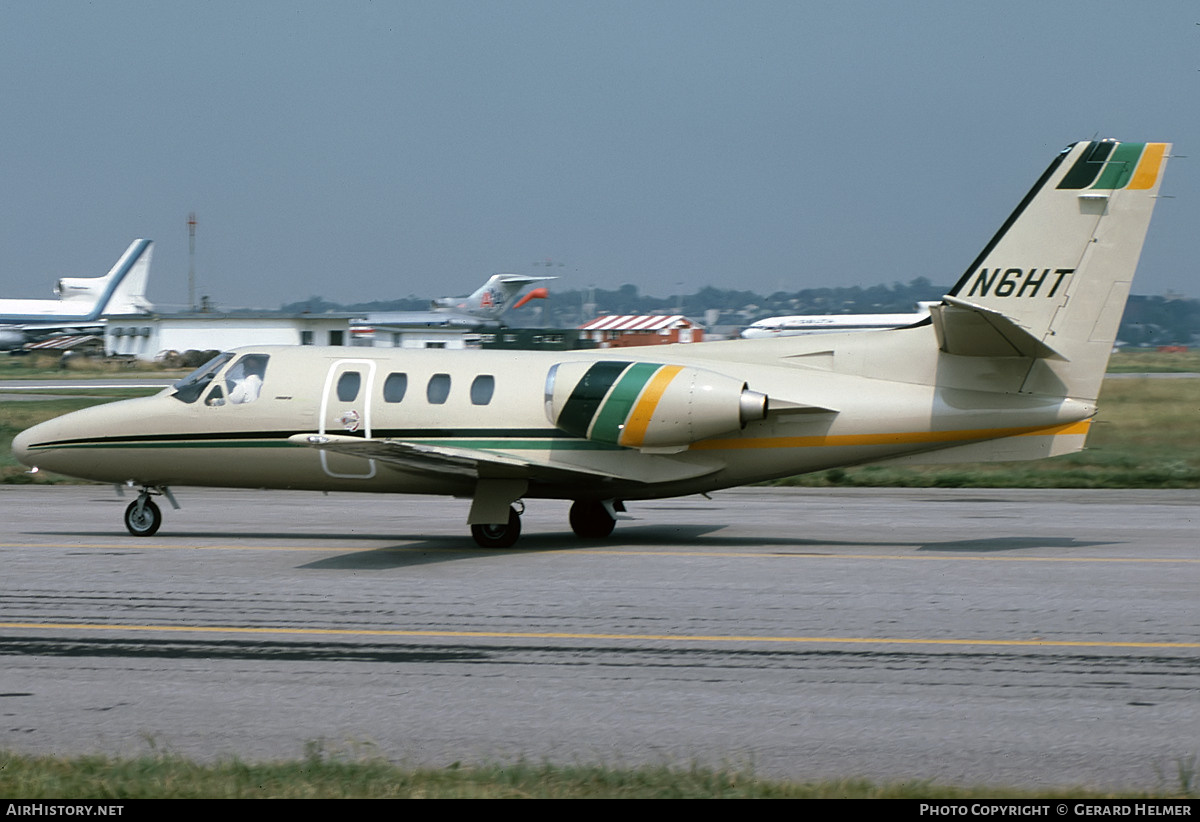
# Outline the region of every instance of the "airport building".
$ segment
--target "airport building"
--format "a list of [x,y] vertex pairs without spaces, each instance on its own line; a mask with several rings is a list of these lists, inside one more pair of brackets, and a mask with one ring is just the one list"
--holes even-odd
[[352,345],[366,347],[412,349],[451,349],[478,348],[479,337],[474,326],[418,323],[374,323],[355,322],[351,328]]
[[571,329],[538,329],[478,326],[401,324],[367,326],[350,313],[284,314],[265,312],[199,313],[135,314],[109,317],[104,329],[103,350],[106,356],[151,361],[190,351],[227,350],[244,345],[320,345],[414,349],[480,349],[567,350],[598,347],[583,331]]
[[365,322],[354,322],[351,327],[352,342],[354,346],[411,349],[575,350],[598,347],[595,343],[585,338],[582,331],[575,329],[545,328],[520,328],[482,323],[476,325],[419,323],[373,323]]
[[584,338],[593,341],[599,348],[610,348],[700,342],[704,336],[703,327],[682,315],[609,315],[600,317],[579,327]]
[[224,350],[247,345],[349,345],[351,314],[282,314],[265,312],[223,313],[195,313],[118,315],[107,318],[104,337],[106,355],[151,361],[162,358],[171,352],[180,354],[190,350]]

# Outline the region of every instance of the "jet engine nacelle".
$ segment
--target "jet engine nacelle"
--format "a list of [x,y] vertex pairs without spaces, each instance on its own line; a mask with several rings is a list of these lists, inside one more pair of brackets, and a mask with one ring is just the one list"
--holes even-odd
[[559,430],[595,441],[640,448],[681,447],[706,438],[738,431],[750,421],[766,418],[768,396],[750,390],[744,381],[711,371],[681,365],[603,360],[589,363],[581,362],[558,363],[548,371],[545,396],[547,417]]
[[100,296],[104,278],[63,278],[58,280],[54,292],[60,300],[94,300]]

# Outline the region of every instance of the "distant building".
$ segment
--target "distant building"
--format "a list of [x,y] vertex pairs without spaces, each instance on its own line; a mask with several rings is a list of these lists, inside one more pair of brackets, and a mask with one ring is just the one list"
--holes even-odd
[[583,337],[594,342],[599,348],[610,348],[697,342],[703,341],[704,331],[701,326],[681,315],[610,315],[600,317],[579,327]]
[[358,319],[351,327],[352,345],[364,347],[413,349],[459,349],[479,347],[479,335],[473,326],[424,324],[420,323],[390,323],[368,324]]
[[479,347],[486,349],[513,350],[576,350],[597,348],[595,343],[583,337],[583,331],[574,329],[532,328],[503,328],[484,331],[479,334]]
[[227,314],[200,312],[196,313],[124,315],[108,317],[104,338],[106,355],[149,360],[160,359],[173,352],[180,354],[190,350],[224,350],[247,345],[350,345],[350,314],[307,314],[247,313]]
[[583,338],[583,332],[573,329],[543,328],[516,328],[493,325],[478,325],[467,327],[460,325],[436,325],[416,323],[395,324],[391,323],[371,324],[356,322],[351,326],[352,344],[356,346],[410,349],[480,349],[523,350],[572,350],[598,347],[594,343]]

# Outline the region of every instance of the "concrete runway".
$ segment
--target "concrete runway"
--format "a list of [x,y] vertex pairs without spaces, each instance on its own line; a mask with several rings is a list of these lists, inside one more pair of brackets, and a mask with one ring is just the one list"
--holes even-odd
[[609,542],[581,544],[568,532],[565,503],[530,501],[518,550],[480,551],[465,533],[466,501],[432,498],[176,489],[183,511],[164,506],[164,529],[147,540],[125,535],[120,502],[108,487],[0,487],[0,749],[54,753],[172,751],[194,757],[290,758],[314,745],[345,755],[376,753],[410,765],[513,760],[728,765],[791,778],[855,777],[1037,786],[1175,787],[1177,767],[1200,752],[1200,496],[1197,492],[739,489],[704,498],[636,503]]

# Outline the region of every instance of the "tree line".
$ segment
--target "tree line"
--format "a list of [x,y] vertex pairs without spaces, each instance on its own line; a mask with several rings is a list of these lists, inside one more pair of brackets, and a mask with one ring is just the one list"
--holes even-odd
[[[913,311],[918,302],[939,300],[950,288],[946,285],[936,285],[920,276],[907,283],[895,282],[890,285],[821,287],[763,295],[747,290],[723,289],[707,286],[693,293],[659,297],[641,294],[636,286],[628,283],[612,290],[598,288],[552,291],[549,300],[535,301],[504,318],[509,325],[572,328],[603,314],[683,314],[712,326],[744,326],[762,318],[784,314],[832,314],[903,313]],[[1200,300],[1171,297],[1132,295],[1127,305],[1117,339],[1131,345],[1186,345],[1200,339]],[[430,299],[412,296],[393,300],[340,304],[316,296],[281,306],[282,312],[294,313],[421,311],[430,308]]]

